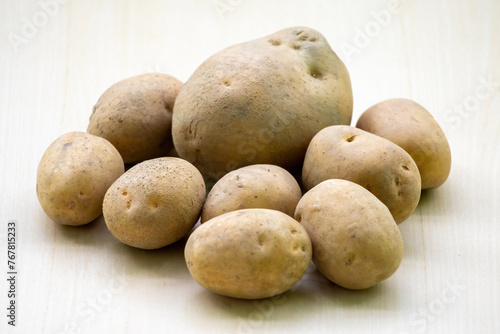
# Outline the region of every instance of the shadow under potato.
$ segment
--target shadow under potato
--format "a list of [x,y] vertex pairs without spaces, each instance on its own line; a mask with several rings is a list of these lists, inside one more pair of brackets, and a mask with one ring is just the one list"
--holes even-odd
[[436,190],[434,189],[425,189],[421,191],[421,193],[420,200],[418,205],[419,207],[426,206],[435,201],[436,194]]
[[90,223],[79,227],[58,225],[56,230],[58,243],[75,246],[92,247],[98,249],[96,256],[103,256],[111,259],[110,266],[122,274],[134,276],[143,276],[163,278],[167,277],[183,279],[190,278],[189,273],[184,258],[184,248],[188,238],[186,237],[172,244],[162,248],[154,250],[146,250],[132,247],[124,244],[118,240],[111,234],[107,228],[102,215]]
[[[383,282],[368,289],[360,290],[349,290],[341,287],[329,281],[311,264],[305,276],[293,287],[283,294],[269,298],[254,300],[239,299],[223,296],[204,289],[193,295],[193,299],[207,312],[207,316],[227,317],[229,319],[238,317],[251,323],[256,320],[269,321],[291,321],[290,314],[295,314],[297,321],[308,317],[312,314],[317,314],[327,309],[326,306],[335,305],[342,309],[351,308],[360,311],[374,308],[394,311],[398,309],[396,296],[392,296],[385,291],[387,287]],[[300,304],[301,313],[295,312]],[[385,303],[379,303],[383,297]]]
[[120,257],[124,266],[124,274],[132,276],[140,276],[155,277],[161,279],[167,278],[183,280],[191,278],[187,268],[184,257],[184,249],[187,239],[184,238],[172,244],[156,250],[146,250],[132,247],[124,244],[115,239],[111,246],[111,250],[115,256]]
[[65,244],[76,244],[81,246],[96,247],[102,247],[103,242],[107,242],[108,239],[113,238],[106,227],[103,216],[101,215],[93,221],[87,224],[80,226],[69,226],[56,224],[56,231],[58,239],[58,243],[61,242]]

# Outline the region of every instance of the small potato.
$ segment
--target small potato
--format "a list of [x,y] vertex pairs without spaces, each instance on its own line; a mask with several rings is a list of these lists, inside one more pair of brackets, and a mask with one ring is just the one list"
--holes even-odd
[[55,222],[60,224],[77,226],[89,223],[102,214],[102,204],[105,193],[109,187],[118,177],[124,173],[124,163],[119,153],[111,143],[100,137],[81,132],[70,132],[56,139],[46,150],[38,166],[36,190],[38,199],[45,213]]
[[230,211],[248,208],[264,208],[277,210],[287,214],[293,218],[296,206],[302,195],[301,189],[294,177],[286,170],[278,166],[262,164],[263,165],[252,165],[238,169],[227,174],[216,183],[208,195],[203,208],[201,218],[202,223],[214,217]]
[[443,184],[448,177],[451,169],[451,150],[445,134],[431,114],[421,105],[409,99],[397,98],[381,102],[371,107],[364,112],[359,119],[356,126],[359,128],[387,139],[393,142],[408,152],[418,166],[422,182],[422,189],[436,188]]
[[231,297],[247,299],[254,299],[271,297],[284,292],[289,289],[299,281],[305,273],[311,260],[312,248],[310,240],[305,230],[299,223],[289,216],[279,211],[266,209],[246,209],[231,212],[215,217],[199,227],[190,235],[185,248],[185,258],[190,273],[196,282],[207,289],[219,294]]
[[395,144],[383,138],[351,126],[331,126],[320,131],[312,140],[307,151],[303,168],[302,180],[306,189],[310,189],[325,180],[332,179],[345,179],[356,183],[366,188],[387,206],[398,224],[404,221],[413,213],[420,199],[421,183],[419,172],[415,163],[408,153]]
[[205,198],[205,186],[203,178],[197,169],[185,160],[171,157],[164,157],[145,161],[134,166],[113,183],[105,195],[103,206],[103,212],[106,224],[111,233],[120,241],[131,246],[144,249],[157,249],[168,245],[180,239],[188,233],[198,220]]
[[172,112],[176,98],[183,84],[170,75],[157,73],[148,73],[126,79],[116,83],[103,93],[94,107],[88,127],[87,132],[107,139],[117,148],[126,163],[135,163],[141,161],[171,154],[173,149],[171,130]]
[[399,230],[387,207],[372,194],[361,186],[346,180],[335,179],[322,182],[305,194],[297,206],[295,217],[304,227],[311,239],[313,247],[313,260],[317,266],[318,270],[333,282],[345,288],[352,289],[363,289],[368,288],[389,277],[397,270],[401,262],[403,254],[403,241]]

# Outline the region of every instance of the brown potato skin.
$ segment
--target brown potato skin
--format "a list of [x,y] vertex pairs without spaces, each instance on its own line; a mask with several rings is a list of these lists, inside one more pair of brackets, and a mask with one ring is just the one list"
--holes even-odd
[[176,98],[182,86],[182,82],[167,74],[155,73],[147,73],[122,80],[108,88],[99,99],[93,109],[88,127],[87,132],[104,138],[111,142],[118,150],[126,163],[132,163],[163,156],[172,155],[173,145],[171,134],[172,112]]
[[176,100],[173,118],[173,140],[179,156],[191,162],[198,167],[207,180],[215,181],[230,171],[250,164],[271,164],[280,166],[290,171],[301,164],[309,141],[321,128],[335,124],[350,124],[352,113],[352,93],[349,75],[343,63],[331,49],[325,38],[317,31],[302,26],[283,30],[265,37],[226,48],[207,59],[192,75],[184,85]]
[[227,174],[218,181],[213,187],[208,195],[203,208],[201,218],[202,223],[214,217],[231,211],[249,208],[261,208],[278,210],[292,217],[295,211],[295,208],[301,197],[302,193],[299,185],[293,176],[286,170],[278,166],[272,165],[262,164],[243,167]]
[[37,175],[36,191],[38,199],[44,211],[54,222],[64,225],[79,226],[89,223],[101,215],[102,211],[102,204],[105,193],[109,187],[118,177],[124,173],[124,163],[119,153],[113,145],[103,138],[82,132],[70,132],[59,137],[47,148],[38,166]]
[[307,151],[302,172],[302,180],[305,188],[310,189],[323,181],[330,179],[345,179],[361,185],[371,192],[387,206],[398,224],[404,221],[412,214],[419,202],[421,190],[421,182],[418,168],[409,154],[401,148],[388,140],[357,128],[349,126],[331,126],[320,131],[312,140]]
[[118,240],[130,246],[143,249],[157,249],[168,245],[184,237],[192,228],[198,220],[205,198],[205,185],[202,176],[194,166],[182,159],[171,157],[165,157],[145,161],[134,166],[113,183],[104,197],[103,208],[104,219],[109,230]]
[[407,151],[418,166],[422,181],[422,189],[429,189],[441,186],[448,178],[451,168],[451,150],[447,139],[442,129],[430,113],[421,105],[411,100],[402,98],[396,98],[381,102],[367,109],[358,120],[356,127],[390,140]]
[[398,269],[403,257],[403,241],[399,230],[391,214],[385,205],[366,189],[352,182],[338,179],[331,179],[321,183],[305,194],[297,206],[295,217],[304,227],[311,239],[313,247],[313,260],[320,272],[333,282],[347,289],[366,289],[389,277]]
[[226,296],[245,299],[255,299],[271,297],[284,292],[289,289],[299,281],[305,273],[311,261],[312,253],[311,242],[304,228],[295,220],[289,216],[279,211],[266,209],[247,209],[234,211],[215,217],[199,227],[190,235],[185,248],[185,260],[190,273],[194,280],[203,287],[216,293]]

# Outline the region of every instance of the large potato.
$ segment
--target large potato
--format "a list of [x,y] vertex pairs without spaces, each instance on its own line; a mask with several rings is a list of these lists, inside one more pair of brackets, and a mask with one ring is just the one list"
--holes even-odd
[[421,182],[418,168],[410,155],[397,145],[383,138],[351,126],[331,126],[320,131],[312,140],[307,151],[303,167],[302,181],[306,189],[310,189],[325,180],[332,179],[343,179],[352,181],[366,188],[387,206],[398,224],[404,221],[413,213],[420,199],[421,187]]
[[436,188],[443,184],[447,179],[451,169],[451,150],[445,134],[431,114],[419,104],[409,99],[397,98],[381,102],[371,107],[364,112],[359,119],[356,126],[359,128],[390,140],[407,151],[418,166],[422,182],[422,189]]
[[397,270],[401,262],[403,254],[403,241],[398,228],[387,207],[372,194],[361,186],[346,180],[335,179],[324,181],[306,193],[298,204],[295,215],[296,219],[303,225],[311,239],[313,250],[313,260],[317,266],[318,270],[333,282],[345,288],[352,289],[363,289],[368,288],[389,277]]
[[182,86],[181,82],[170,75],[157,73],[148,73],[142,75],[131,77],[116,83],[106,90],[94,106],[88,127],[87,132],[107,139],[117,148],[126,163],[132,163],[167,155],[173,150],[173,146],[171,133],[172,113],[176,97]]
[[302,26],[283,30],[265,37],[226,48],[207,59],[191,76],[180,91],[174,108],[172,133],[175,146],[179,156],[193,163],[209,181],[217,180],[229,171],[251,164],[274,164],[290,170],[301,165],[308,143],[317,132],[327,126],[337,124],[350,124],[352,112],[352,95],[350,79],[345,66],[332,50],[324,37],[317,31]]
[[134,166],[114,182],[105,195],[103,206],[103,212],[106,224],[111,233],[120,241],[131,246],[144,249],[157,249],[168,245],[180,239],[188,233],[198,220],[205,198],[205,185],[202,176],[194,166],[182,159],[169,157],[146,160]]
[[45,213],[54,221],[60,224],[77,226],[89,223],[101,215],[103,198],[108,188],[118,177],[124,173],[124,163],[119,153],[113,145],[103,138],[81,132],[70,132],[56,139],[46,150],[38,166],[36,190],[38,199]]
[[211,190],[208,195],[203,208],[201,218],[202,223],[214,217],[230,211],[248,208],[262,208],[278,210],[287,214],[293,217],[296,206],[302,195],[301,189],[294,177],[287,171],[279,166],[262,164],[243,167],[227,174],[218,181]]
[[285,292],[298,282],[305,273],[311,260],[312,252],[311,242],[305,230],[299,223],[289,216],[281,212],[267,209],[246,209],[231,212],[215,217],[199,227],[190,235],[185,248],[185,258],[190,274],[200,285],[216,293],[231,297],[249,299],[267,298]]

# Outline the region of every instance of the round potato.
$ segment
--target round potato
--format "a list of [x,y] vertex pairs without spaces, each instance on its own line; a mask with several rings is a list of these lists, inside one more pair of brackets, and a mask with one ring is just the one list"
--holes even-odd
[[228,172],[247,165],[258,164],[271,164],[280,166],[290,171],[301,165],[309,142],[318,131],[327,126],[337,124],[350,124],[353,104],[350,79],[346,67],[332,50],[324,37],[317,31],[302,26],[283,30],[262,38],[229,47],[210,57],[192,74],[179,93],[174,109],[172,133],[175,146],[179,156],[191,162],[198,167],[208,182],[214,182]]
[[247,209],[234,211],[215,217],[199,227],[190,235],[185,248],[185,259],[190,273],[196,282],[207,289],[219,294],[231,297],[247,299],[255,299],[271,297],[284,292],[289,289],[300,280],[305,273],[311,260],[312,252],[311,242],[305,230],[299,223],[289,216],[281,212],[267,209]]
[[356,183],[366,188],[387,206],[398,224],[404,221],[413,213],[420,199],[421,187],[421,180],[417,166],[409,154],[397,145],[383,138],[351,126],[331,126],[320,131],[312,140],[307,151],[303,168],[302,180],[306,189],[310,189],[325,180],[332,179],[345,179]]
[[132,77],[121,81],[113,85],[103,93],[94,107],[88,127],[87,132],[107,139],[117,148],[126,163],[133,163],[162,156],[172,154],[173,146],[171,132],[172,112],[176,98],[182,86],[181,82],[170,75],[157,73],[149,73]]
[[301,189],[294,177],[286,170],[278,166],[262,164],[243,167],[227,174],[218,181],[211,190],[208,195],[203,208],[201,218],[202,223],[214,217],[230,211],[249,208],[262,208],[278,210],[293,217],[296,206],[302,195]]
[[148,160],[134,166],[114,182],[105,195],[103,206],[103,211],[106,224],[111,233],[120,241],[130,246],[143,249],[157,249],[168,245],[184,237],[192,228],[198,220],[205,198],[205,185],[202,176],[194,166],[182,159],[169,157]]
[[65,225],[79,226],[89,223],[101,215],[103,199],[108,188],[118,177],[124,173],[124,163],[119,153],[111,143],[100,137],[81,132],[70,132],[56,139],[46,150],[38,166],[37,175],[36,191],[38,199],[44,211],[54,222]]
[[345,288],[352,289],[363,289],[368,288],[389,277],[397,270],[401,262],[403,254],[403,242],[399,229],[387,207],[372,194],[361,186],[349,181],[337,179],[322,182],[304,195],[297,206],[295,217],[304,227],[311,239],[313,250],[313,260],[320,272],[333,282]]
[[397,98],[381,102],[371,107],[364,112],[359,119],[356,126],[359,128],[387,139],[393,142],[407,151],[418,166],[421,177],[422,189],[436,188],[443,184],[448,177],[451,169],[451,150],[445,134],[431,114],[421,105],[411,100],[402,98]]

